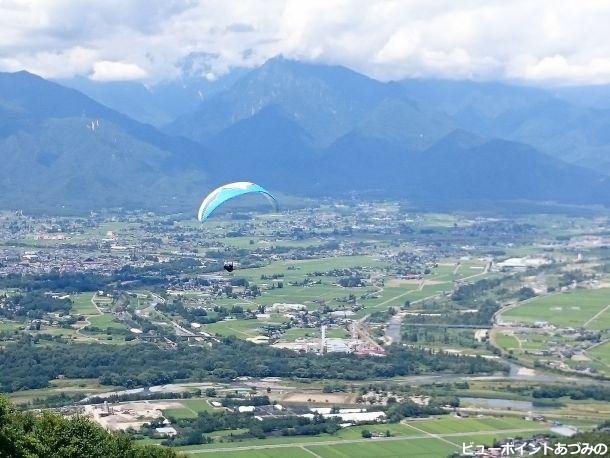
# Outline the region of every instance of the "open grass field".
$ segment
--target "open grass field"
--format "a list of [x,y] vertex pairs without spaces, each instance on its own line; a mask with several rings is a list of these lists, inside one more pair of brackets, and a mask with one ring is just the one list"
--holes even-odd
[[203,412],[210,412],[215,409],[203,398],[196,398],[192,399],[189,399],[177,401],[183,406],[180,408],[171,408],[162,410],[165,416],[173,417],[178,420],[187,418],[188,419],[197,417],[198,413]]
[[360,442],[348,444],[339,444],[316,446],[309,448],[315,454],[324,458],[362,458],[374,456],[377,457],[389,458],[410,456],[425,457],[439,457],[446,456],[461,449],[458,445],[454,445],[437,439],[420,439],[411,440],[407,439],[397,440],[378,440],[372,439],[367,442]]
[[[279,240],[277,239],[261,240],[257,237],[250,237],[245,236],[241,237],[223,237],[225,238],[218,237],[217,240],[227,246],[244,249],[275,247],[302,248],[318,246],[322,244],[324,240],[317,238],[313,238],[298,240]],[[253,240],[254,244],[249,243]]]
[[532,333],[527,333],[523,334],[518,334],[516,337],[519,342],[520,348],[524,350],[540,350],[548,347],[550,337],[545,335],[538,334]]
[[586,352],[589,357],[599,364],[597,368],[607,374],[610,374],[610,341],[605,343],[597,346],[590,350]]
[[50,381],[50,386],[46,388],[18,391],[5,394],[16,404],[21,404],[26,403],[36,398],[45,398],[51,395],[56,395],[61,393],[72,394],[82,394],[84,397],[88,395],[111,391],[117,389],[118,387],[104,385],[100,385],[98,379],[58,379]]
[[187,399],[180,402],[186,407],[197,412],[211,411],[215,409],[208,403],[206,399],[200,398],[196,398],[192,399]]
[[343,256],[321,259],[273,262],[267,266],[253,269],[244,269],[240,271],[240,277],[244,277],[252,281],[260,282],[261,275],[271,275],[275,273],[283,273],[285,282],[296,280],[302,280],[309,273],[318,272],[323,272],[335,269],[361,266],[362,267],[375,267],[379,268],[384,267],[386,263],[368,256]]
[[176,420],[188,419],[192,419],[197,418],[198,414],[190,409],[182,408],[171,408],[169,409],[165,409],[162,411],[164,416],[167,417],[172,418]]
[[192,445],[176,447],[177,451],[189,453],[193,453],[196,451],[202,451],[207,452],[208,450],[212,451],[217,449],[236,448],[248,448],[260,446],[262,447],[279,445],[287,447],[315,442],[330,442],[338,440],[336,435],[322,435],[320,436],[283,436],[261,439],[252,439],[235,442],[222,442],[218,441],[205,445]]
[[[240,270],[238,276],[259,284],[267,282],[260,277],[264,275],[283,274],[284,287],[271,290],[263,290],[262,295],[247,303],[239,302],[244,308],[253,309],[261,304],[270,305],[277,303],[298,303],[307,305],[311,309],[317,309],[319,300],[332,307],[337,307],[345,304],[339,300],[352,294],[359,298],[359,302],[366,306],[354,318],[358,318],[376,311],[383,311],[391,307],[400,307],[407,300],[413,302],[453,290],[453,280],[481,274],[485,264],[478,260],[461,261],[460,267],[456,273],[457,260],[450,260],[436,267],[431,274],[426,276],[425,281],[402,281],[398,279],[388,281],[383,289],[375,287],[344,288],[336,285],[340,277],[314,277],[315,280],[320,280],[321,284],[302,286],[290,286],[290,282],[304,280],[310,272],[326,272],[333,269],[360,266],[375,269],[380,275],[386,263],[369,256],[342,256],[332,258],[308,260],[274,262],[264,267]],[[222,335],[236,334],[251,337],[255,332],[238,327],[221,324],[218,332]],[[230,299],[214,300],[215,305],[231,306],[238,302]],[[366,295],[372,293],[375,297],[361,299]],[[215,329],[212,324],[209,329]]]
[[587,352],[591,354],[591,355],[601,359],[603,359],[609,362],[610,362],[610,341],[609,341],[605,343],[597,346],[591,350]]
[[198,453],[190,453],[185,456],[194,457],[216,457],[239,458],[283,458],[287,457],[296,458],[311,458],[312,454],[302,447],[283,447],[281,448],[247,449],[230,451]]
[[217,322],[206,325],[206,331],[213,334],[217,334],[224,337],[227,336],[234,335],[242,339],[246,339],[258,336],[260,336],[265,325],[278,325],[282,322],[280,318],[272,316],[272,318],[268,320],[230,320]]
[[507,350],[514,349],[519,349],[519,340],[515,336],[502,333],[498,333],[495,339],[496,343],[501,347]]
[[608,299],[609,304],[605,307],[598,313],[594,317],[590,319],[586,326],[588,329],[595,330],[604,331],[610,329],[610,295]]
[[610,303],[610,289],[605,287],[600,289],[578,289],[570,292],[539,297],[527,302],[520,306],[502,313],[504,321],[532,323],[538,321],[544,321],[560,327],[586,327],[594,329],[610,329],[610,314],[605,309]]
[[15,321],[1,320],[0,323],[0,332],[6,331],[8,332],[16,330],[20,327],[25,325],[21,323]]
[[[240,442],[216,442],[207,446],[197,445],[178,448],[188,456],[201,457],[231,456],[240,457],[269,457],[300,456],[301,452],[325,458],[342,458],[379,456],[389,458],[411,456],[438,457],[461,451],[462,442],[491,445],[494,440],[519,435],[519,431],[524,435],[547,430],[547,425],[514,417],[457,418],[453,417],[442,417],[437,419],[412,420],[397,424],[382,424],[351,427],[340,430],[337,434],[312,437],[280,437],[258,440],[248,440]],[[363,439],[361,433],[364,428],[375,433],[390,433],[390,438]]]
[[[200,449],[192,449],[186,452],[190,457],[259,457],[263,458],[313,456],[324,458],[359,458],[380,457],[386,458],[419,457],[427,457],[434,458],[446,456],[462,450],[462,443],[471,443],[489,446],[496,440],[514,435],[515,430],[487,432],[455,433],[432,435],[413,429],[413,434],[406,436],[393,436],[388,438],[358,439],[319,441],[319,438],[310,438],[309,442],[288,443],[271,445],[258,445],[244,446],[245,442],[239,443],[220,443],[221,447],[208,449],[204,452]],[[545,427],[524,429],[524,435],[537,431],[543,432]]]
[[[275,303],[304,303],[314,301],[323,300],[328,302],[338,297],[347,296],[351,293],[360,295],[370,290],[363,288],[342,288],[331,283],[330,277],[324,277],[322,284],[303,287],[290,286],[285,282],[284,287],[268,291],[264,291],[260,297],[256,298],[255,302],[261,304],[271,305]],[[312,303],[312,306],[316,307],[318,306]]]
[[110,314],[104,314],[102,315],[96,315],[89,318],[91,325],[99,328],[104,330],[108,328],[119,330],[127,329],[127,326],[125,324],[118,321]]
[[524,420],[518,417],[507,417],[462,418],[446,417],[430,420],[425,420],[409,423],[428,433],[437,434],[460,433],[465,432],[494,431],[535,428],[537,424],[535,422]]
[[95,315],[99,313],[91,300],[94,294],[95,293],[82,293],[71,296],[73,303],[72,309],[72,313],[82,315]]

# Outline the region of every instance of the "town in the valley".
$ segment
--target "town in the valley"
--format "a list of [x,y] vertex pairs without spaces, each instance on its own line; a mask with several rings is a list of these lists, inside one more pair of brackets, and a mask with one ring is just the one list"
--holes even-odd
[[424,445],[437,454],[467,455],[474,445],[484,446],[486,456],[499,456],[504,443],[530,450],[582,432],[609,428],[610,411],[610,215],[596,209],[571,208],[485,213],[426,211],[404,202],[306,201],[271,212],[267,208],[235,205],[202,223],[186,213],[163,215],[145,211],[105,210],[79,216],[33,216],[16,211],[0,214],[0,388],[21,410],[52,409],[65,415],[84,415],[108,429],[123,431],[139,442],[173,447],[194,456],[237,456],[263,448],[262,456],[330,456],[331,450],[349,455],[372,446],[400,450]]

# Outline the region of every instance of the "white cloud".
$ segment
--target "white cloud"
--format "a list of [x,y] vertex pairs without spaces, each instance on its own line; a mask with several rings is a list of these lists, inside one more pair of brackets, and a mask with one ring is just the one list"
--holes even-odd
[[105,61],[98,61],[93,66],[93,72],[90,77],[92,80],[99,81],[118,81],[141,80],[148,76],[145,70],[144,70],[135,64],[119,62]]
[[577,61],[571,62],[562,55],[554,55],[554,56],[537,59],[531,56],[524,56],[516,60],[519,64],[515,70],[516,76],[524,78],[528,80],[537,81],[556,82],[560,83],[565,80],[574,81],[585,81],[591,84],[600,84],[610,82],[610,56],[607,58],[595,58],[584,61]]
[[508,79],[534,82],[539,84],[610,83],[610,2],[587,0],[250,0],[228,2],[224,0],[93,0],[86,2],[75,0],[2,0],[0,4],[0,69],[13,70],[24,68],[48,77],[87,75],[97,79],[145,79],[151,82],[178,76],[186,68],[202,76],[220,74],[235,66],[254,66],[275,55],[345,65],[380,79],[394,79],[411,76],[487,79]]

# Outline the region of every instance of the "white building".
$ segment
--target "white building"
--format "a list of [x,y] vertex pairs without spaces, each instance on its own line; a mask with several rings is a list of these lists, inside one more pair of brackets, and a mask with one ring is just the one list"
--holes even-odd
[[155,429],[157,433],[163,436],[167,436],[171,437],[176,435],[177,431],[173,427],[169,426],[164,426],[166,427],[159,427]]

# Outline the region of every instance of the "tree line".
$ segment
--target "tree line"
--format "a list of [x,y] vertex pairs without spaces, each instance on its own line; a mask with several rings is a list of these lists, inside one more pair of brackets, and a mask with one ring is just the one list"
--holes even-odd
[[16,345],[11,345],[0,350],[0,390],[5,391],[46,387],[50,381],[60,376],[67,378],[95,378],[105,385],[115,385],[129,388],[165,384],[180,380],[232,380],[239,376],[358,380],[422,374],[427,372],[471,374],[478,373],[490,373],[507,369],[506,365],[486,358],[455,355],[418,348],[413,350],[393,345],[385,358],[334,353],[322,356],[257,345],[231,336],[210,347],[199,347],[181,343],[172,349],[145,342],[123,346],[113,346],[70,342],[57,338],[50,340],[50,345],[37,345],[39,338],[24,335]]
[[171,449],[154,446],[143,446],[137,445],[124,434],[110,432],[90,420],[80,416],[66,418],[56,414],[45,412],[40,415],[36,415],[32,413],[16,411],[6,398],[0,396],[0,456],[10,458],[42,457],[135,458],[175,458],[179,456]]

